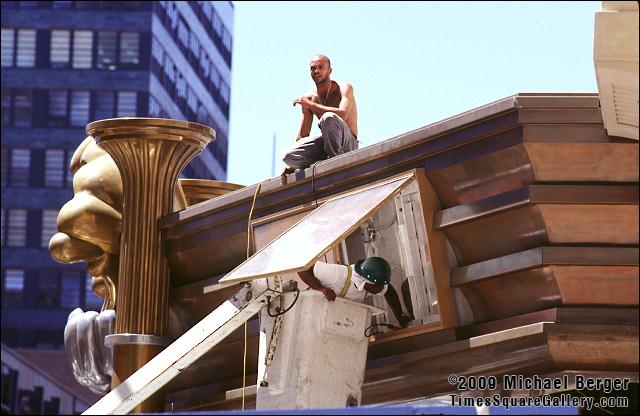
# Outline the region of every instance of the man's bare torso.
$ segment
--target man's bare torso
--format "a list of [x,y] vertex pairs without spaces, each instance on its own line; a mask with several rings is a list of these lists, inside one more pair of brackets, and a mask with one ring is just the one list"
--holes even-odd
[[[327,97],[320,97],[315,89],[311,91],[306,96],[313,101],[327,107],[339,107],[346,87],[344,83],[339,81],[333,81]],[[352,103],[351,111],[347,115],[345,121],[353,135],[357,136],[358,132],[357,123],[357,109],[355,97],[351,97]],[[322,116],[322,113],[312,110],[315,116],[319,118]]]

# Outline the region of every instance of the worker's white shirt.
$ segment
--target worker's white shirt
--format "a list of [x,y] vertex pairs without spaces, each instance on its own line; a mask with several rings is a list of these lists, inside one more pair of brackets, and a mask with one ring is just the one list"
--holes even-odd
[[[318,280],[323,286],[332,289],[338,297],[343,290],[348,274],[348,268],[352,268],[351,283],[347,292],[344,297],[347,299],[359,302],[365,301],[366,294],[371,294],[364,289],[364,283],[371,282],[357,273],[354,265],[348,266],[335,264],[331,264],[318,261],[314,266],[313,273]],[[387,284],[385,288],[375,296],[384,295],[387,289]]]

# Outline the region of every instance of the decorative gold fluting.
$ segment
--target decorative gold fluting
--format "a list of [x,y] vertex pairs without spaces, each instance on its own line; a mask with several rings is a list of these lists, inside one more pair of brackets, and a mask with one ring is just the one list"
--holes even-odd
[[174,189],[179,174],[189,161],[199,153],[215,136],[215,132],[209,127],[194,123],[164,119],[140,118],[121,118],[92,122],[87,127],[87,133],[94,137],[99,146],[112,157],[121,174],[124,193],[117,302],[118,306],[115,333],[146,334],[164,336],[167,322],[169,279],[170,271],[166,260],[162,254],[162,239],[156,223],[158,219],[172,212]]
[[[115,334],[145,334],[161,340],[167,330],[170,271],[168,263],[162,252],[163,248],[161,234],[157,226],[157,220],[173,211],[174,192],[179,174],[189,161],[204,149],[215,136],[214,129],[195,123],[164,119],[140,118],[123,118],[97,121],[87,125],[87,133],[94,137],[99,146],[112,157],[120,172],[123,185],[123,195],[122,232],[120,242],[120,255]],[[130,376],[163,348],[159,345],[131,344],[113,345],[113,363],[112,388]],[[161,393],[148,399],[134,410],[140,412],[163,411]]]

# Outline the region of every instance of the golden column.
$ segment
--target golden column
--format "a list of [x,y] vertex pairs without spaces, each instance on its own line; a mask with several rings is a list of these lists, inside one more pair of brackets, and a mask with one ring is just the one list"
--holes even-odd
[[[114,388],[161,351],[168,343],[165,337],[167,328],[170,273],[168,263],[163,254],[163,244],[157,224],[158,219],[172,212],[174,190],[179,174],[191,159],[201,152],[209,142],[215,138],[215,131],[207,126],[189,122],[154,118],[119,118],[93,122],[87,125],[87,133],[95,138],[97,144],[113,158],[121,174],[124,194],[119,272],[115,334],[109,337],[108,342],[113,348],[113,363],[112,388]],[[135,410],[141,412],[164,411],[162,394],[147,400]]]

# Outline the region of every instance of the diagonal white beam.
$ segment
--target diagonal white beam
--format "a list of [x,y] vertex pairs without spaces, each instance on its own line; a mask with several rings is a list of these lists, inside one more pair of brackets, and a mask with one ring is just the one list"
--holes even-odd
[[191,364],[220,342],[246,321],[259,311],[265,305],[268,295],[273,299],[277,297],[282,293],[267,288],[267,279],[262,279],[253,282],[242,289],[235,294],[133,374],[117,387],[84,412],[83,415],[126,414],[153,394]]

